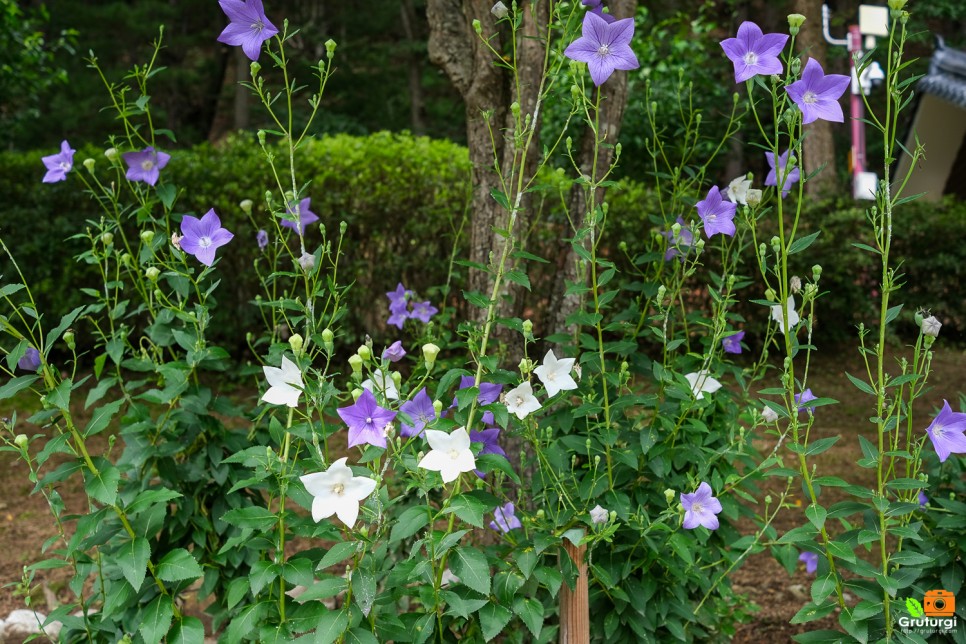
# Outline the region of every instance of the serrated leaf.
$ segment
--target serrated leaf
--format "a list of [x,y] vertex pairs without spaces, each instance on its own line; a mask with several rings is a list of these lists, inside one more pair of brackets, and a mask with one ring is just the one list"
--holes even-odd
[[193,556],[186,550],[182,548],[178,548],[167,553],[158,564],[155,570],[156,576],[163,581],[172,581],[192,580],[202,576],[203,572],[200,566]]
[[157,644],[162,640],[169,630],[173,613],[173,604],[169,595],[158,595],[140,614],[141,622],[138,628],[146,644]]
[[150,556],[150,545],[146,538],[136,537],[135,539],[121,546],[116,555],[116,560],[125,578],[136,593],[140,591],[147,570],[147,566]]
[[450,566],[453,572],[464,585],[484,595],[490,594],[491,579],[489,566],[485,556],[481,551],[471,547],[462,547],[454,549],[450,557]]
[[522,597],[517,597],[513,604],[513,611],[525,624],[535,639],[539,639],[544,619],[544,607],[540,602],[534,599]]
[[489,641],[493,639],[502,632],[503,629],[512,617],[512,613],[504,607],[492,603],[488,603],[479,610],[480,624],[485,641]]
[[905,604],[906,608],[909,613],[911,617],[916,618],[923,616],[924,612],[921,603],[917,599],[913,598],[907,598]]

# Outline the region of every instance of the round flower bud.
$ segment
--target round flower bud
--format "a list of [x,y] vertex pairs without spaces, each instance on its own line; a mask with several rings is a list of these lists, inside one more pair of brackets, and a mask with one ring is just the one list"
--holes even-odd
[[818,282],[822,274],[822,266],[817,264],[812,267],[812,276],[814,282]]
[[359,388],[354,388],[351,392],[352,397],[354,402],[358,400],[359,397],[363,394],[363,390]]
[[766,505],[770,505],[772,502],[772,498],[770,495],[766,495],[764,500]]
[[100,236],[100,240],[106,247],[112,244],[114,238],[113,234],[109,232],[105,232]]
[[669,488],[664,491],[664,494],[666,501],[669,505],[672,504],[676,496],[675,490]]
[[440,352],[440,348],[436,345],[432,343],[427,343],[422,346],[422,353],[427,369],[431,369],[435,363],[436,358]]
[[19,434],[14,438],[14,443],[21,449],[25,449],[29,443],[28,437],[24,434]]
[[334,342],[334,335],[333,331],[329,328],[325,328],[321,333],[321,335],[323,342],[328,344]]
[[474,30],[477,34],[481,34],[482,32],[482,27],[481,23],[479,19],[474,19],[472,22],[472,26]]
[[330,38],[325,43],[324,42],[328,58],[333,58],[337,47],[337,42]]
[[292,335],[289,339],[289,344],[293,351],[296,355],[300,355],[302,351],[304,344],[304,338],[299,334],[297,333]]
[[666,288],[663,284],[659,286],[656,297],[659,306],[662,306],[666,295]]
[[95,165],[95,160],[92,158],[87,158],[83,161],[83,165],[89,173],[93,174]]
[[256,61],[252,61],[250,64],[250,73],[253,79],[257,77],[259,73],[261,68],[260,64]]
[[118,154],[117,149],[112,147],[105,150],[104,155],[108,160],[113,161],[115,160]]
[[391,373],[391,377],[397,389],[401,386],[402,374],[397,371]]
[[694,248],[697,254],[701,254],[702,253],[705,246],[705,240],[703,239],[699,239],[695,244]]
[[153,240],[155,235],[154,231],[150,230],[145,230],[140,233],[140,238],[143,243],[149,245],[151,244]]
[[762,417],[765,421],[770,423],[774,422],[778,420],[778,414],[771,407],[765,406],[761,412]]
[[609,512],[599,504],[589,511],[591,521],[595,524],[607,523],[609,516]]
[[359,355],[355,354],[349,357],[348,361],[352,370],[354,374],[361,374],[362,370],[363,360]]
[[776,301],[777,297],[775,291],[770,288],[766,290],[765,295],[766,300],[772,302]]
[[161,290],[160,289],[156,289],[153,291],[153,295],[155,299],[159,300],[163,299],[163,294]]
[[628,247],[627,242],[623,240],[619,242],[619,250],[624,253],[628,252]]
[[800,28],[806,19],[804,15],[795,13],[787,16],[789,27],[789,31],[790,35],[795,36],[799,35]]
[[436,401],[433,401],[433,405],[436,415],[439,416],[442,411],[443,405],[442,401],[438,400],[434,400]]
[[921,327],[923,335],[929,336],[934,338],[938,336],[940,330],[942,325],[935,316],[930,316],[922,320]]
[[509,11],[506,5],[502,1],[498,1],[491,9],[491,13],[498,19],[502,19],[508,16]]
[[533,370],[534,366],[533,361],[528,358],[523,358],[518,365],[518,368],[521,374],[525,376]]
[[372,358],[371,349],[366,345],[360,345],[357,350],[357,354],[363,361],[367,362]]
[[762,189],[748,189],[746,193],[746,202],[749,207],[754,208],[760,205],[762,198]]
[[266,143],[266,134],[265,130],[260,129],[257,133],[257,139],[260,146],[264,147]]
[[528,336],[532,334],[533,326],[531,319],[525,319],[522,324],[523,333]]
[[69,349],[72,351],[75,349],[75,335],[73,329],[69,329],[64,333],[63,338]]
[[771,246],[774,253],[780,253],[781,249],[781,239],[777,236],[773,236],[771,239]]
[[240,208],[242,209],[245,214],[250,215],[252,210],[253,202],[251,199],[243,199],[239,204]]
[[157,280],[160,274],[160,270],[156,267],[153,266],[146,268],[145,275],[149,280],[153,282]]

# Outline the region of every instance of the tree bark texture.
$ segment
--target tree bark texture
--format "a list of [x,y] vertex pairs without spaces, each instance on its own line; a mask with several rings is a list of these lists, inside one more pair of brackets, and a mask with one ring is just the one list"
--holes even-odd
[[[831,194],[839,189],[833,135],[832,122],[821,119],[804,126],[805,136],[803,143],[801,166],[803,173],[803,178],[824,165],[824,169],[805,184],[805,194],[810,197],[817,197]],[[827,48],[822,31],[822,0],[794,0],[794,11],[808,17],[797,36],[796,49],[806,53],[802,65],[810,58],[816,59],[827,72]]]

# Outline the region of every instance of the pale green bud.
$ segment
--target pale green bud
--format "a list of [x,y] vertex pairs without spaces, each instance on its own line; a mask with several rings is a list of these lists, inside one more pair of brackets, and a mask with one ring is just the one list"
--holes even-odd
[[433,406],[437,416],[439,416],[440,415],[442,411],[443,405],[442,401],[438,400],[434,400],[436,401],[433,401]]
[[157,280],[160,274],[160,270],[156,267],[153,266],[146,268],[145,275],[149,280],[153,282]]
[[773,302],[777,300],[777,297],[775,292],[773,289],[770,288],[765,291],[765,297],[767,301]]
[[793,36],[797,36],[803,23],[804,23],[806,19],[805,15],[794,13],[787,16],[789,27],[789,33]]
[[822,266],[817,264],[812,267],[812,276],[814,282],[818,282],[822,274]]
[[252,210],[253,205],[253,201],[250,199],[243,199],[239,204],[240,208],[242,209],[245,214],[250,215]]
[[321,336],[324,343],[332,343],[334,340],[334,334],[332,330],[328,328],[326,328],[321,332]]
[[14,438],[14,443],[21,449],[25,449],[29,443],[28,437],[24,434],[19,434]]
[[363,359],[357,354],[353,354],[353,355],[349,357],[348,361],[352,370],[354,374],[360,375],[362,372]]
[[363,389],[359,388],[354,388],[351,392],[352,397],[354,402],[358,400],[359,398],[363,393]]
[[264,147],[266,144],[266,139],[267,133],[263,130],[258,130],[257,134],[257,138],[259,145]]
[[330,38],[325,43],[326,52],[329,59],[333,58],[337,47],[337,42]]
[[675,490],[669,488],[664,491],[664,494],[666,501],[669,505],[672,504],[676,496]]
[[155,235],[154,231],[150,230],[144,230],[139,235],[142,242],[147,245],[151,244],[153,240]]
[[95,161],[93,158],[86,158],[83,162],[83,166],[86,168],[88,172],[92,174],[94,173]]
[[401,372],[396,371],[391,373],[391,378],[395,385],[397,389],[401,386],[402,376]]
[[75,335],[73,329],[69,329],[64,333],[63,338],[66,344],[71,351],[75,350]]
[[774,253],[780,253],[781,249],[781,239],[777,236],[773,236],[771,240],[771,246]]
[[523,333],[528,336],[532,334],[533,326],[531,319],[527,319],[522,322]]
[[259,74],[261,68],[260,64],[256,61],[252,61],[250,64],[250,73],[253,79]]
[[427,343],[422,346],[422,353],[427,369],[432,369],[436,359],[441,349],[436,345],[432,343]]
[[474,19],[472,22],[472,26],[474,30],[478,35],[482,33],[482,25],[479,19]]
[[104,155],[109,161],[114,161],[118,155],[117,149],[112,147],[105,150]]
[[619,250],[624,253],[628,252],[628,247],[627,242],[623,240],[619,242]]
[[291,348],[296,355],[300,355],[302,351],[304,344],[304,338],[299,334],[297,333],[292,335],[289,339],[289,343]]
[[100,237],[100,241],[104,244],[102,245],[108,246],[112,244],[114,238],[113,234],[109,232],[104,232]]
[[372,358],[371,349],[366,345],[361,345],[357,350],[357,354],[363,361],[367,362]]

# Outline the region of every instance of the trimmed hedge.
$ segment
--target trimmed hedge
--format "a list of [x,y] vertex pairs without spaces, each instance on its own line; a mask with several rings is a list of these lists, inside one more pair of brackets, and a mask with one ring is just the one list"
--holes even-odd
[[[313,210],[334,239],[343,220],[347,226],[340,283],[353,282],[344,332],[359,335],[383,328],[387,312],[384,294],[400,282],[439,302],[439,286],[446,282],[454,240],[470,199],[470,165],[466,149],[451,142],[384,132],[365,137],[338,135],[313,141],[302,151],[298,167],[308,181]],[[79,241],[66,239],[100,214],[72,180],[52,185],[41,184],[43,152],[0,154],[0,235],[12,250],[33,286],[42,309],[57,317],[83,301],[76,288],[97,281],[89,269],[68,259],[82,250]],[[213,207],[237,237],[220,255],[223,274],[234,276],[219,289],[221,304],[234,312],[235,325],[214,330],[222,343],[240,346],[257,310],[249,304],[258,292],[252,264],[257,255],[256,231],[237,204],[251,198],[258,226],[274,230],[264,207],[266,164],[254,141],[241,134],[217,146],[207,144],[174,153],[164,175],[182,190],[179,212],[200,214]],[[904,257],[905,286],[896,300],[906,304],[901,319],[911,324],[916,308],[928,308],[944,322],[943,336],[965,340],[966,312],[961,286],[966,268],[966,204],[950,200],[939,204],[915,202],[901,206],[894,220],[893,257]],[[838,340],[851,337],[858,322],[872,323],[877,280],[876,257],[851,245],[856,242],[870,244],[864,211],[853,202],[809,204],[802,218],[803,234],[821,229],[823,234],[807,252],[793,257],[795,269],[805,276],[814,263],[823,265],[822,290],[831,292],[817,303],[822,337]],[[616,245],[622,239],[635,246],[655,227],[650,215],[657,212],[651,189],[630,180],[608,191],[610,255],[617,256]],[[531,251],[552,259],[568,234],[552,187],[538,206],[542,212],[540,231],[530,237]],[[85,172],[80,163],[88,155],[103,163],[100,150],[90,148],[77,151],[75,172]],[[534,292],[546,293],[545,276],[535,265]],[[314,223],[307,232],[309,246],[319,242],[320,234]],[[467,232],[458,241],[457,258],[466,257]],[[466,268],[455,266],[453,286],[461,286]],[[554,174],[541,182],[556,187],[563,180]],[[1,258],[2,275],[8,276],[7,260]]]

